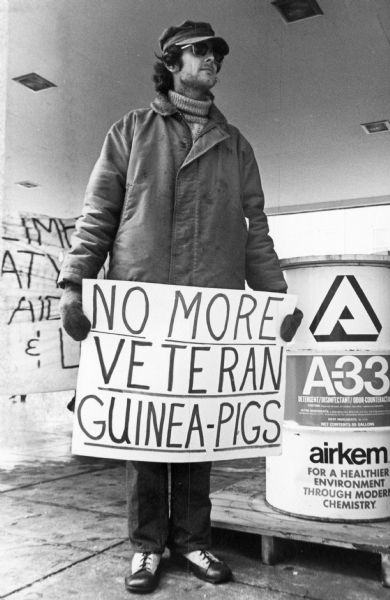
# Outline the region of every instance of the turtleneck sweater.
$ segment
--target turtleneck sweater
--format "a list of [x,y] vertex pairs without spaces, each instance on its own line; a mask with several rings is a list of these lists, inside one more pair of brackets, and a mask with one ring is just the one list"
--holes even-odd
[[170,102],[182,113],[190,128],[193,140],[198,136],[208,121],[208,115],[210,107],[212,103],[211,99],[203,101],[189,98],[171,90],[168,93]]

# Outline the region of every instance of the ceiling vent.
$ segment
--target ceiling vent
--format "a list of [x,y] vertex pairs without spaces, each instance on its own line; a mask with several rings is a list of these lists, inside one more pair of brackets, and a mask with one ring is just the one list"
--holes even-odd
[[318,15],[322,15],[324,14],[316,0],[274,0],[272,3],[282,16],[285,22],[290,23],[306,19]]
[[58,87],[54,84],[36,73],[30,73],[17,77],[13,78],[13,80],[18,82],[27,87],[33,91],[36,92],[52,87]]
[[386,120],[385,120],[373,122],[365,123],[360,125],[367,134],[371,134],[385,132],[389,132],[390,130],[390,121]]
[[35,182],[27,181],[19,181],[21,182],[17,182],[16,181],[17,185],[27,188],[34,188],[39,187],[39,184],[33,183]]

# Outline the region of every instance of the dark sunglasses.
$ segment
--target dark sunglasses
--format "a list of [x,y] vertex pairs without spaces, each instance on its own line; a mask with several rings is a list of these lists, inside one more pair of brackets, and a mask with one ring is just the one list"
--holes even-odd
[[213,54],[216,63],[220,65],[224,58],[224,54],[216,49],[213,45],[206,41],[203,41],[181,46],[182,49],[191,48],[193,55],[198,57],[202,57],[206,56],[209,51]]

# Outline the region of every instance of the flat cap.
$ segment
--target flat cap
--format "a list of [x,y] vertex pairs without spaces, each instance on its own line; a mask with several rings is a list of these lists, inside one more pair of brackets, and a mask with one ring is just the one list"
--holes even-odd
[[202,41],[211,40],[213,44],[223,55],[227,55],[229,52],[229,47],[227,43],[223,38],[215,36],[215,32],[209,23],[203,22],[196,22],[188,20],[177,26],[172,26],[164,30],[159,39],[160,47],[163,53],[171,46],[175,45],[182,46]]

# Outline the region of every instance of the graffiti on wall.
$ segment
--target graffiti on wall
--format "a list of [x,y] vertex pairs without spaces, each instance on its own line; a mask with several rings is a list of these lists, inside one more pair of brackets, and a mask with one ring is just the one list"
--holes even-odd
[[1,299],[0,322],[2,343],[0,348],[1,362],[0,393],[5,395],[66,390],[75,388],[79,355],[79,344],[73,341],[64,331],[61,325],[58,307],[61,291],[57,285],[57,279],[65,253],[70,248],[70,239],[75,223],[75,218],[63,219],[40,215],[32,215],[12,214],[5,217],[2,224],[1,265]]

